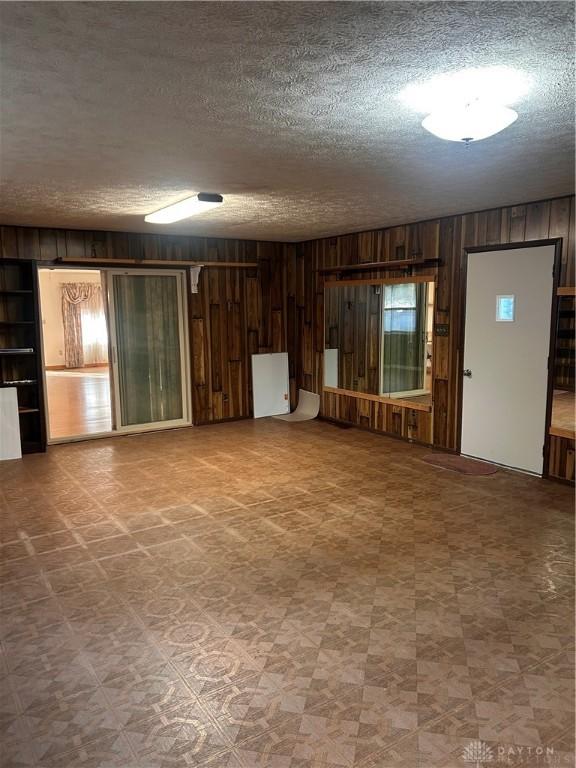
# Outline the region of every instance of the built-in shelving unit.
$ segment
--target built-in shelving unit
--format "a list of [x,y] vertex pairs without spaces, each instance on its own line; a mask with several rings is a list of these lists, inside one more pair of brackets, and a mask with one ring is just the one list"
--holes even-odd
[[45,451],[46,446],[42,367],[40,344],[40,326],[37,273],[35,261],[2,259],[0,263],[0,388],[13,387],[17,390],[22,452],[29,453]]
[[556,341],[555,370],[555,377],[554,384],[555,388],[575,392],[575,365],[576,361],[575,336],[576,332],[575,313],[576,300],[574,296],[562,295],[558,302],[558,319]]

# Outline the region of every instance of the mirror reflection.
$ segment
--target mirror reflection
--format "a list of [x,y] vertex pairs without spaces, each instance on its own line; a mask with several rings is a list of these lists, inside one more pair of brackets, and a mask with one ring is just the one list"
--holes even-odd
[[398,280],[387,283],[328,283],[325,290],[325,323],[324,386],[361,393],[431,403],[434,281],[403,282]]

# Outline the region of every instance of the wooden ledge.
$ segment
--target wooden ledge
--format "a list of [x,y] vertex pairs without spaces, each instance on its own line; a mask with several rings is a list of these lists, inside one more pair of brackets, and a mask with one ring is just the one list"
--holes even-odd
[[569,429],[551,426],[549,430],[549,435],[561,438],[576,440],[576,429]]
[[408,399],[395,398],[378,395],[363,393],[345,389],[329,387],[323,387],[323,392],[344,396],[353,397],[359,399],[373,401],[395,406],[429,413],[432,412],[432,404],[427,404],[415,402]]
[[55,262],[71,265],[91,265],[96,268],[100,266],[114,266],[121,268],[124,266],[135,266],[139,267],[154,266],[159,266],[183,268],[197,266],[208,268],[214,267],[225,268],[256,268],[260,265],[256,262],[203,261],[199,260],[192,261],[188,260],[137,259],[88,258],[84,257],[75,258],[71,257],[58,257]]
[[434,266],[439,264],[440,258],[414,258],[412,259],[395,260],[380,262],[364,262],[353,264],[348,264],[322,268],[316,271],[322,274],[344,273],[370,271],[382,271],[405,270],[409,271],[414,267]]

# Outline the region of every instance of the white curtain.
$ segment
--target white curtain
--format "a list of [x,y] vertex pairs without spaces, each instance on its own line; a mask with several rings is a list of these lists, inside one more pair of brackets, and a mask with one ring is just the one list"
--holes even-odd
[[63,283],[61,287],[62,293],[62,310],[64,327],[65,347],[65,362],[67,368],[79,368],[91,364],[106,364],[108,357],[108,347],[106,322],[104,312],[101,286],[90,283]]
[[90,297],[80,305],[84,365],[99,364],[105,364],[108,360],[108,340],[106,322],[104,312],[101,285],[96,285]]

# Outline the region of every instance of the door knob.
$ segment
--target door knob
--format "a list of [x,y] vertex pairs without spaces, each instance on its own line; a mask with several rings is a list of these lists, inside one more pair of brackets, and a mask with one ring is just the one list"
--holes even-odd
[[472,377],[472,371],[469,369],[464,369],[462,373],[463,373],[463,376],[470,378]]

